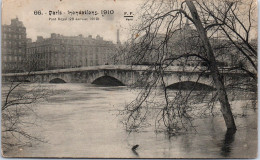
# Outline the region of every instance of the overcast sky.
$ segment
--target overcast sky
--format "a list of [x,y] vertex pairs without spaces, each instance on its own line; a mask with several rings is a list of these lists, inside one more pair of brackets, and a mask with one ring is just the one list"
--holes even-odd
[[[84,36],[93,35],[94,38],[97,34],[101,36],[106,40],[111,40],[116,43],[116,30],[120,28],[120,37],[121,41],[127,40],[129,26],[133,25],[135,20],[133,21],[127,21],[124,16],[124,12],[135,12],[139,5],[142,1],[134,0],[128,1],[130,0],[76,0],[78,1],[70,0],[3,0],[2,17],[2,24],[10,24],[11,19],[18,17],[23,23],[27,30],[27,38],[31,38],[35,41],[37,36],[50,37],[50,33],[56,33],[68,36],[73,36],[81,34]],[[50,21],[49,18],[59,18],[57,17],[65,18],[65,17],[69,18],[70,17],[67,13],[69,11],[74,11],[85,10],[101,12],[101,10],[114,10],[114,14],[111,16],[107,15],[103,17],[99,14],[98,17],[101,19],[98,21],[57,21]],[[54,15],[50,16],[48,11],[57,11],[59,10],[67,14],[58,15]],[[38,11],[39,9],[44,15],[34,15],[34,11]],[[91,16],[84,15],[82,16],[73,16],[72,17],[85,18]]]
[[[137,24],[138,19],[135,15],[133,21],[127,21],[124,15],[125,11],[126,13],[132,12],[137,15],[141,4],[145,1],[141,0],[3,0],[2,15],[2,24],[10,24],[11,19],[18,17],[22,21],[24,25],[27,29],[27,37],[36,40],[37,36],[50,37],[50,33],[56,33],[61,34],[67,36],[75,36],[81,34],[84,36],[93,35],[94,38],[97,34],[101,36],[106,40],[112,40],[115,44],[116,40],[116,32],[118,28],[120,31],[120,39],[122,43],[130,37],[129,30],[131,26]],[[63,18],[67,17],[80,18],[89,18],[91,17],[86,15],[80,16],[70,16],[66,13],[69,11],[79,11],[81,10],[96,11],[100,14],[97,16],[101,19],[98,21],[67,21],[52,21],[48,18]],[[114,15],[107,15],[103,17],[100,15],[101,10],[114,10]],[[62,12],[62,15],[54,15],[50,16],[48,11],[58,11],[58,10]],[[34,15],[34,11],[38,11],[39,9],[44,15]],[[253,31],[254,35],[251,37],[253,38],[257,37],[256,31]],[[253,19],[257,19],[256,17]]]

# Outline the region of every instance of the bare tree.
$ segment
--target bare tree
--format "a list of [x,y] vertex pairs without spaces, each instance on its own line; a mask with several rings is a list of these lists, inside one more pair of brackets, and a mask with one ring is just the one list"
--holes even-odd
[[50,95],[58,94],[50,89],[36,83],[31,83],[28,81],[31,77],[35,77],[33,70],[36,64],[32,60],[28,67],[24,65],[24,68],[28,69],[24,76],[19,76],[19,73],[12,73],[16,76],[8,77],[10,78],[5,77],[3,78],[2,97],[2,140],[3,152],[4,154],[15,147],[27,145],[31,146],[35,142],[47,142],[39,135],[35,135],[29,131],[33,126],[37,126],[37,119],[39,118],[37,114],[37,103],[46,100]]
[[[146,64],[150,66],[139,78],[138,84],[144,88],[133,102],[127,105],[123,113],[126,117],[124,123],[127,129],[134,130],[148,123],[148,117],[152,116],[151,109],[156,110],[155,123],[164,125],[170,133],[179,131],[193,125],[192,118],[207,112],[212,114],[217,100],[221,106],[221,111],[225,121],[227,129],[235,131],[236,127],[226,89],[230,84],[226,83],[224,75],[224,71],[232,71],[239,73],[248,74],[245,81],[250,81],[250,84],[256,84],[256,49],[250,42],[249,34],[251,35],[253,23],[249,19],[249,27],[245,27],[244,21],[239,19],[244,17],[238,11],[239,7],[246,6],[245,12],[248,13],[248,17],[252,20],[253,8],[254,10],[253,1],[249,4],[245,4],[240,1],[213,1],[209,2],[203,1],[192,1],[188,0],[182,1],[148,1],[142,6],[142,10],[140,18],[140,24],[133,29],[133,36],[123,53],[128,52],[127,58],[131,64],[138,65]],[[167,70],[177,65],[181,72],[178,81],[183,82],[182,78],[186,72],[196,72],[198,76],[195,79],[195,84],[186,91],[180,90],[173,94],[167,85]],[[196,86],[200,85],[200,80],[206,76],[210,76],[213,88],[204,89],[204,91],[197,92]],[[229,56],[233,55],[242,57],[243,62],[232,64],[233,60]],[[160,104],[155,102],[155,95],[163,95],[164,98],[160,100]],[[221,65],[219,59],[224,56],[224,62],[230,62],[229,66]],[[206,108],[193,106],[201,104],[207,98]],[[162,88],[163,93],[156,93],[158,86]],[[236,83],[239,87],[244,87],[245,83]],[[221,42],[227,42],[217,46],[216,41]],[[238,30],[238,25],[242,26],[243,30]],[[220,54],[219,50],[226,52],[226,54]],[[225,49],[231,47],[233,51]],[[189,78],[194,80],[194,76]]]
[[257,74],[257,46],[256,42],[252,42],[252,36],[256,30],[256,22],[254,19],[256,15],[256,9],[255,0],[249,1],[223,1],[220,6],[218,6],[212,2],[207,3],[203,1],[200,3],[196,3],[200,9],[203,16],[207,14],[209,18],[208,17],[206,21],[204,16],[205,31],[206,30],[209,32],[214,32],[218,31],[218,36],[226,38],[232,45],[236,50],[238,58],[242,58],[238,61],[238,64],[234,64],[235,67],[231,69],[240,69],[246,72],[250,76],[256,80]]

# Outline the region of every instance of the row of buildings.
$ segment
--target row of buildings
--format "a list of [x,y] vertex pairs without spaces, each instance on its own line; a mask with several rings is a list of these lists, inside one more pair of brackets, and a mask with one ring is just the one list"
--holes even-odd
[[[129,48],[129,50],[126,50],[124,57],[128,57],[127,58],[129,64],[133,63],[137,65],[157,65],[161,64],[175,66],[190,66],[194,67],[199,66],[206,66],[210,65],[201,58],[202,57],[207,58],[207,54],[200,38],[197,31],[193,28],[186,22],[181,29],[174,30],[174,32],[170,32],[170,30],[167,34],[155,33],[146,34],[143,36],[137,37]],[[243,65],[250,65],[247,58],[241,54],[240,50],[229,40],[225,38],[221,38],[221,33],[216,33],[215,37],[210,37],[209,40],[213,50],[217,65],[222,68],[231,67],[235,67]],[[250,42],[250,46],[257,48],[257,40],[253,38]],[[185,57],[184,54],[195,55],[193,56]],[[242,42],[236,41],[234,43],[238,44]],[[242,43],[241,47],[247,47]],[[248,53],[249,57],[251,55]]]
[[71,68],[87,66],[91,66],[109,64],[114,64],[114,56],[118,47],[116,46],[120,44],[119,35],[119,30],[117,33],[117,44],[112,43],[112,41],[107,41],[98,35],[94,39],[92,36],[84,37],[83,35],[73,36],[65,36],[58,34],[52,33],[49,38],[43,38],[42,36],[38,36],[36,41],[32,43],[32,40],[26,36],[26,29],[21,21],[17,18],[11,20],[11,24],[2,26],[2,73],[13,72],[18,72],[29,71],[38,70],[36,71],[45,70],[67,68]]
[[[94,39],[92,36],[84,37],[83,35],[73,36],[65,36],[58,34],[52,33],[49,38],[43,38],[42,36],[38,36],[35,42],[26,37],[26,29],[21,21],[17,18],[11,20],[11,24],[2,26],[2,73],[13,72],[36,71],[78,67],[104,65],[109,64],[128,64],[147,65],[159,63],[163,54],[164,59],[174,59],[174,58],[187,53],[191,54],[193,53],[203,55],[203,46],[199,42],[199,38],[196,31],[189,26],[188,24],[184,26],[182,30],[179,30],[172,34],[168,39],[167,49],[163,48],[154,49],[151,52],[151,48],[162,46],[155,43],[163,43],[166,36],[162,34],[152,35],[140,37],[134,43],[130,43],[130,50],[127,50],[127,44],[121,45],[119,38],[119,31],[117,31],[117,44],[112,43],[112,41],[107,41],[97,35]],[[242,59],[232,49],[232,44],[226,40],[215,38],[210,39],[218,64],[222,66],[235,66]],[[174,61],[169,65],[186,66],[206,65],[204,61],[200,63],[201,59],[194,57],[192,58],[186,59],[186,61]],[[149,42],[151,41],[155,42],[149,45],[140,43],[144,42]],[[257,41],[252,41],[257,47]]]
[[116,51],[116,45],[109,41],[104,41],[102,37],[96,35],[96,38],[92,38],[92,36],[84,37],[82,35],[74,36],[65,36],[53,33],[52,33],[50,38],[44,38],[38,35],[36,42],[31,42],[31,40],[28,40],[26,51],[28,57],[31,64],[30,66],[39,70],[45,70],[67,68],[73,68],[87,66],[92,66],[108,64],[113,64],[113,57]]

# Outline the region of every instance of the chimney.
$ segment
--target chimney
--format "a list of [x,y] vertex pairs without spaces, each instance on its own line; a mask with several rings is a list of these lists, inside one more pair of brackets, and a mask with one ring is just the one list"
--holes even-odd
[[56,33],[51,33],[51,38],[56,38]]
[[37,36],[37,38],[36,42],[40,42],[43,41],[43,37],[41,36]]
[[119,37],[119,29],[117,29],[117,44],[121,44]]

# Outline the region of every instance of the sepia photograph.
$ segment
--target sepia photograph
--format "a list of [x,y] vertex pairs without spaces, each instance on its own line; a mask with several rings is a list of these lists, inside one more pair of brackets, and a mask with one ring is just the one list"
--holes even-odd
[[258,103],[257,99],[258,60],[257,56],[258,12],[258,0],[89,0],[2,0],[1,45],[1,106],[1,153],[4,158],[165,158],[219,158],[223,159],[238,158],[257,158],[258,144]]

